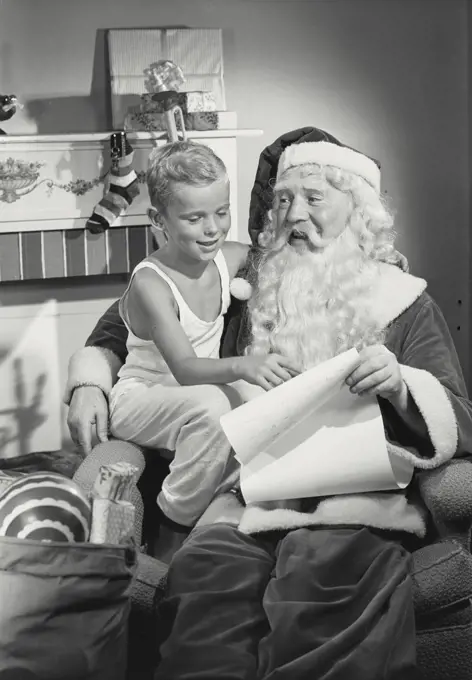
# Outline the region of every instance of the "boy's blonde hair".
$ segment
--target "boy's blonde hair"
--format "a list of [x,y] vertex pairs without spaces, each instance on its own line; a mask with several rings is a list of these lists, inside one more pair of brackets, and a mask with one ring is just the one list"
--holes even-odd
[[169,143],[154,149],[150,154],[147,173],[147,183],[149,195],[152,206],[161,212],[165,211],[172,194],[172,184],[177,182],[194,186],[205,186],[227,177],[226,167],[222,160],[206,145],[187,140]]

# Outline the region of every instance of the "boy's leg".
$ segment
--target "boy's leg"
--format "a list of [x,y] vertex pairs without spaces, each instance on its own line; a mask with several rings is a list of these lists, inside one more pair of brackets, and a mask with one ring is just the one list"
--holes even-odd
[[262,603],[262,598],[274,564],[275,540],[264,540],[244,535],[229,524],[214,524],[206,527],[198,527],[175,555],[169,569],[167,595],[161,606],[161,618],[171,633],[161,648],[161,660],[154,680],[254,680],[256,676],[258,642],[268,629]]
[[417,679],[414,613],[409,572],[410,556],[400,545],[362,528],[335,528],[331,529],[299,529],[288,534],[279,544],[275,574],[265,592],[264,605],[271,629],[259,646],[259,678],[283,680],[287,679],[308,680],[410,680]]
[[220,417],[242,403],[237,393],[229,387],[212,385],[180,386],[146,385],[142,384],[130,390],[117,399],[111,414],[110,431],[115,437],[131,441],[148,448],[161,448],[175,451],[169,474],[165,480],[158,498],[158,503],[165,516],[177,524],[192,527],[210,503],[216,492],[229,489],[239,477],[239,466],[233,457],[230,445],[220,425]]

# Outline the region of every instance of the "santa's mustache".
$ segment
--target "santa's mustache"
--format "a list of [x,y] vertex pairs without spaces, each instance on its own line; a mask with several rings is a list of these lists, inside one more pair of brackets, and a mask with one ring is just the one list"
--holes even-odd
[[321,235],[314,232],[317,230],[298,227],[291,227],[282,231],[280,235],[275,240],[273,249],[278,251],[297,241],[304,241],[308,246],[315,247],[315,238]]

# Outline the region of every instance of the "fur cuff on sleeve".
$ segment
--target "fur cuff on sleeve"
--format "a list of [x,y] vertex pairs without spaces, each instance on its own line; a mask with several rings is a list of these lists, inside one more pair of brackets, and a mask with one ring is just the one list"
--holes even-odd
[[412,397],[426,424],[431,441],[433,445],[435,454],[433,458],[424,459],[412,454],[407,454],[413,461],[416,467],[428,469],[437,467],[453,457],[457,449],[458,441],[458,429],[457,422],[453,408],[445,389],[437,379],[428,371],[401,365],[401,373]]
[[103,391],[107,398],[116,380],[118,371],[122,364],[119,358],[110,350],[99,347],[88,346],[76,351],[72,356],[69,362],[68,377],[64,397],[64,403],[69,405],[72,397],[73,390],[80,386],[97,386]]

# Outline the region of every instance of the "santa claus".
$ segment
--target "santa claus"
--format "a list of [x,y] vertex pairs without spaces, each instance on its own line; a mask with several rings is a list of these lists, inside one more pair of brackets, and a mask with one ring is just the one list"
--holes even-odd
[[[251,201],[250,230],[254,244],[243,276],[249,283],[246,302],[235,303],[229,313],[222,355],[246,352],[265,354],[273,352],[292,358],[309,368],[355,346],[360,351],[359,364],[346,381],[354,394],[376,394],[381,409],[388,447],[420,469],[431,469],[472,449],[472,410],[452,340],[441,312],[426,290],[426,282],[407,273],[406,261],[394,248],[393,219],[380,192],[379,164],[318,129],[306,128],[280,138],[262,153]],[[175,555],[170,568],[165,618],[171,625],[156,678],[238,678],[344,680],[391,680],[417,678],[414,616],[409,575],[409,551],[426,533],[426,513],[413,483],[409,490],[305,499],[289,504],[244,505],[239,494],[227,494],[216,500],[210,521],[207,516]],[[100,365],[97,345],[123,357],[125,344],[98,327],[80,361],[72,361],[69,390],[77,400],[70,420],[76,432],[89,430],[91,423],[77,417],[81,403],[93,404],[93,387],[77,387],[98,384],[103,392],[111,388],[112,374]]]

